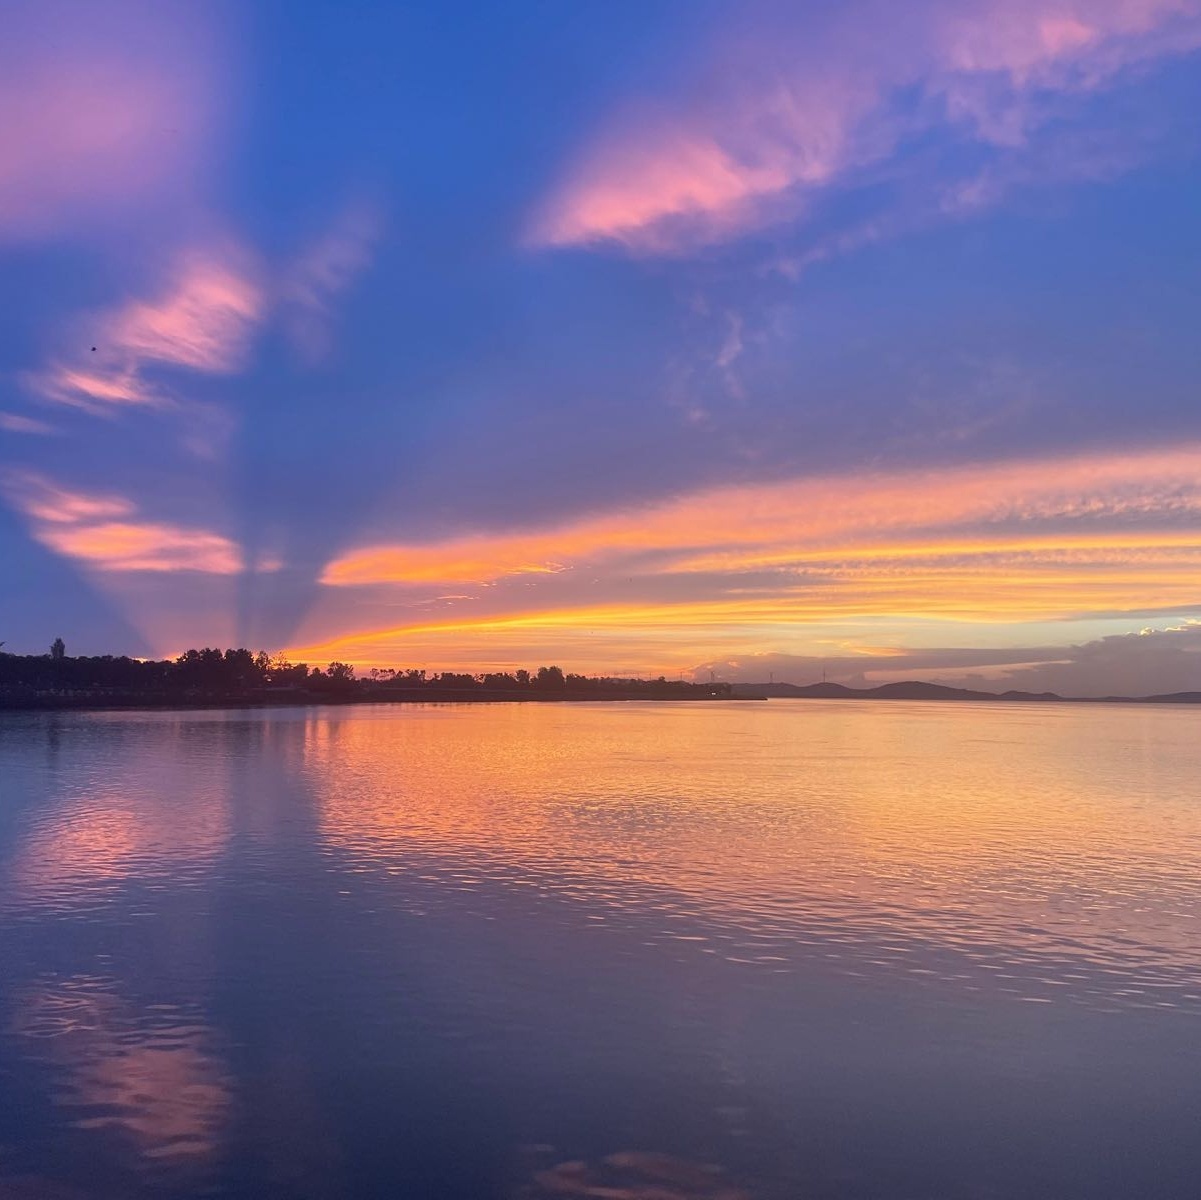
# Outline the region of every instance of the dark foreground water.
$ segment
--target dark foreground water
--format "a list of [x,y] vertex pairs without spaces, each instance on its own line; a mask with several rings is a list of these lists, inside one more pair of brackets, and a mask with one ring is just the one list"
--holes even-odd
[[756,704],[405,707],[206,713],[4,715],[0,720],[0,1198],[110,1200],[131,1196],[672,1199],[1187,1198],[1201,1196],[1201,711],[1169,708],[775,702]]

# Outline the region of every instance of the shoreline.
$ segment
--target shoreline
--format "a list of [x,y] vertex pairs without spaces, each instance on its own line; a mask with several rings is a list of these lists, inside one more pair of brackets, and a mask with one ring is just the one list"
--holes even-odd
[[434,694],[415,692],[398,695],[323,695],[246,697],[214,695],[195,699],[128,695],[108,697],[84,696],[43,696],[17,699],[0,697],[0,713],[39,712],[98,712],[254,710],[282,708],[351,707],[370,705],[490,704],[673,703],[701,704],[725,701],[740,703],[766,702],[770,700],[898,703],[1040,705],[1131,705],[1163,707],[1201,706],[1201,695],[1146,697],[1008,697],[1000,695],[939,696],[885,696],[866,694],[853,696],[769,695],[758,692],[710,695],[648,695],[644,693],[570,694],[544,695],[492,693],[483,695],[479,691],[447,689]]
[[769,698],[760,694],[738,695],[716,694],[712,695],[652,694],[635,691],[624,692],[543,694],[492,692],[448,688],[430,692],[405,689],[404,694],[340,695],[310,693],[292,696],[283,695],[250,697],[213,695],[191,699],[125,694],[110,697],[49,695],[19,699],[0,697],[0,712],[59,711],[196,711],[222,709],[298,708],[324,706],[349,707],[373,704],[393,704],[608,703],[643,701],[655,703],[710,703],[720,701],[748,702],[765,701]]

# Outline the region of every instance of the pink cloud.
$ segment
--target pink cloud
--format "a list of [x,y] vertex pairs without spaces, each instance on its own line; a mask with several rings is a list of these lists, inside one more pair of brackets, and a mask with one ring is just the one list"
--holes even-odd
[[749,218],[749,206],[760,197],[778,193],[794,181],[785,161],[773,161],[762,166],[746,165],[717,142],[688,130],[664,128],[655,142],[611,146],[598,154],[557,200],[541,224],[536,239],[545,244],[558,246],[611,238],[649,249],[668,248],[680,234],[679,225],[692,222],[702,240],[721,235]]
[[1082,71],[1093,80],[1131,62],[1194,47],[1196,32],[1187,27],[1199,10],[1193,0],[986,0],[982,3],[944,9],[934,27],[935,52],[945,70],[969,75],[995,71],[1007,73],[1020,83],[1040,82],[1048,86],[1062,86],[1068,71]]
[[23,378],[27,387],[44,400],[67,405],[95,413],[105,413],[114,406],[129,405],[157,405],[162,401],[137,375],[136,370],[126,365],[101,366],[98,370],[55,363],[42,371],[29,373]]
[[242,570],[241,556],[235,543],[217,534],[168,524],[143,522],[108,522],[78,526],[42,528],[34,534],[40,542],[61,555],[88,563],[106,571],[194,571],[219,575],[234,575]]
[[207,161],[218,116],[216,100],[219,88],[209,29],[197,9],[124,0],[95,7],[44,0],[6,13],[0,52],[0,109],[7,117],[0,125],[0,240],[54,236],[141,211],[146,205],[177,201],[196,183]]
[[938,130],[997,146],[1020,147],[1061,114],[1072,98],[1115,85],[1125,70],[1201,47],[1201,0],[978,0],[954,4],[931,0],[911,6],[885,6],[865,0],[840,7],[822,24],[816,17],[803,29],[740,12],[744,28],[727,28],[703,69],[703,84],[674,102],[632,106],[583,151],[535,215],[528,238],[533,245],[560,246],[615,242],[641,253],[677,253],[802,216],[814,197],[884,163],[897,172],[906,140]]
[[48,436],[57,434],[58,430],[48,423],[19,414],[0,411],[0,430],[10,433],[40,436]]
[[763,220],[772,201],[791,189],[815,189],[827,185],[851,165],[857,153],[852,144],[855,122],[869,114],[872,96],[855,82],[824,77],[797,86],[733,96],[727,104],[693,113],[639,115],[636,134],[620,130],[591,151],[539,216],[532,241],[559,246],[613,239],[640,250],[655,252],[723,239]]
[[252,335],[264,309],[264,296],[235,252],[225,250],[186,253],[178,263],[173,282],[164,295],[152,302],[133,302],[115,314],[102,336],[111,339],[112,349],[140,362],[153,361],[215,373],[231,373],[243,365]]
[[283,274],[279,292],[284,312],[284,328],[301,358],[310,363],[318,361],[330,351],[332,307],[337,297],[346,291],[369,265],[373,247],[380,234],[382,222],[376,207],[363,203],[354,203],[345,208],[326,231],[309,244]]
[[118,497],[90,495],[63,487],[34,472],[9,471],[0,480],[4,491],[11,503],[31,519],[45,524],[69,524],[86,521],[124,517],[134,512],[134,506],[128,501]]
[[9,472],[0,482],[9,502],[29,520],[33,538],[55,552],[107,572],[153,571],[158,572],[191,571],[217,575],[232,575],[242,570],[242,556],[236,543],[215,532],[175,524],[149,521],[139,516],[136,504],[124,497],[90,493],[68,488],[33,472]]
[[[173,403],[169,393],[147,373],[158,365],[213,374],[234,374],[245,367],[256,334],[278,304],[286,330],[304,358],[312,362],[328,351],[333,304],[368,264],[380,224],[374,210],[361,206],[349,208],[272,284],[265,269],[248,250],[228,239],[190,248],[176,255],[164,283],[151,299],[133,298],[106,311],[74,322],[72,352],[23,377],[27,388],[43,400],[107,416],[123,406],[163,407]],[[205,418],[188,436],[189,443],[205,458],[222,439],[218,422]]]
[[221,245],[187,252],[178,258],[166,286],[154,300],[132,300],[92,320],[86,341],[95,343],[95,348],[81,344],[75,354],[25,378],[29,388],[45,400],[103,413],[124,405],[162,405],[167,399],[145,376],[145,367],[158,364],[216,374],[234,373],[246,363],[252,339],[265,312],[266,299],[246,254],[232,245]]

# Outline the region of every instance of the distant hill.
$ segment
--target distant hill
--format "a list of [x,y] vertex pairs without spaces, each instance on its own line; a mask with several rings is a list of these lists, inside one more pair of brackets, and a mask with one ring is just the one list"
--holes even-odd
[[1059,701],[1064,698],[1052,693],[1033,693],[1011,690],[1000,694],[953,687],[920,681],[905,681],[885,684],[870,688],[854,688],[840,684],[827,682],[808,685],[797,685],[782,683],[735,685],[734,691],[736,695],[744,691],[773,698],[878,700],[1035,701]]
[[1080,698],[1064,697],[1052,692],[1035,693],[1011,689],[1001,693],[986,692],[919,681],[903,681],[866,688],[853,688],[842,684],[826,682],[808,685],[780,683],[735,684],[733,691],[734,696],[752,695],[773,698],[870,700],[1033,702],[1061,702],[1081,699],[1097,703],[1131,702],[1144,703],[1201,703],[1201,692],[1185,692],[1139,698],[1131,697]]

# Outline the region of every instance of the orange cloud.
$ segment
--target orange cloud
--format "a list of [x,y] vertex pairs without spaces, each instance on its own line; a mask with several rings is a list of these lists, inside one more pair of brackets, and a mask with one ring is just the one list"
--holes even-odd
[[108,571],[169,571],[188,570],[222,575],[237,574],[242,568],[241,556],[236,544],[218,534],[154,522],[130,523],[111,522],[63,529],[55,528],[42,529],[37,535],[40,542],[64,556],[90,563]]
[[242,557],[237,544],[217,533],[176,525],[137,519],[137,507],[126,498],[90,494],[66,489],[36,474],[24,472],[7,474],[2,483],[10,502],[29,519],[34,538],[55,552],[107,571],[192,571],[230,576],[242,570]]
[[528,537],[500,538],[481,537],[462,539],[436,545],[369,548],[329,564],[322,576],[322,582],[338,586],[368,583],[441,583],[488,582],[503,576],[526,574],[552,574],[564,568],[549,557],[556,543],[561,550],[564,540],[551,533]]
[[[1156,523],[1201,515],[1201,445],[1138,454],[1063,458],[856,476],[824,477],[713,489],[639,510],[613,513],[527,533],[455,539],[435,545],[378,546],[353,551],[328,565],[321,580],[331,586],[489,580],[520,572],[561,570],[565,566],[631,557],[648,551],[659,555],[656,569],[693,570],[795,565],[866,551],[881,540],[910,537],[917,530],[940,530],[938,540],[925,540],[926,552],[970,552],[993,540],[999,549],[1095,549],[1128,547],[1142,535],[1120,529],[1120,522]],[[1075,523],[1071,531],[1041,534],[1041,543],[1031,543],[1031,524],[1051,521]],[[1080,526],[1082,522],[1106,522],[1119,527],[1102,530]],[[967,527],[972,535],[947,538],[947,531]],[[1161,530],[1168,540],[1193,535]],[[900,546],[869,551],[898,554]]]
[[437,621],[425,617],[380,628],[356,629],[354,611],[331,606],[316,616],[313,627],[347,629],[336,636],[293,645],[287,652],[296,660],[323,663],[337,658],[365,666],[422,666],[482,670],[556,661],[568,669],[620,674],[669,673],[693,667],[698,659],[810,649],[833,628],[896,626],[909,622],[1009,624],[1077,618],[1093,614],[1196,607],[1201,602],[1196,581],[1201,570],[1201,545],[1184,560],[1153,563],[1032,563],[998,569],[998,564],[946,567],[907,564],[843,568],[741,593],[734,588],[718,599],[647,600],[591,605],[570,597],[507,612],[496,601],[491,611],[480,602]]
[[[753,653],[795,644],[821,625],[918,619],[966,622],[1018,622],[1071,618],[1093,613],[1178,608],[1201,603],[1201,445],[1168,450],[816,479],[712,489],[637,510],[624,510],[525,533],[469,536],[437,544],[367,547],[332,562],[322,576],[330,591],[309,629],[344,631],[294,648],[293,654],[313,660],[344,658],[366,664],[510,665],[553,654],[575,669],[675,669],[704,652]],[[468,578],[496,585],[444,603],[437,617],[416,597],[411,620],[363,632],[358,613],[388,586],[413,591]],[[349,608],[337,598],[344,589],[368,598]]]

